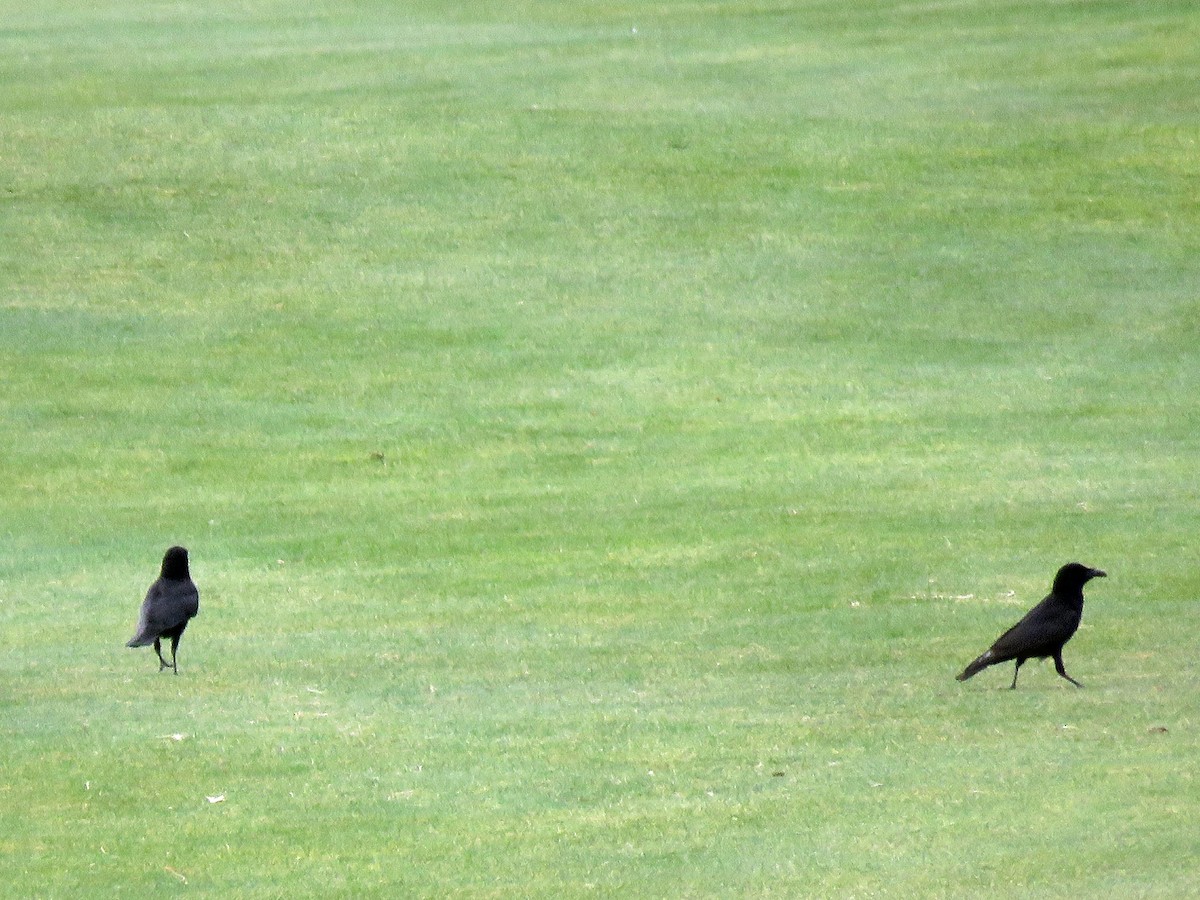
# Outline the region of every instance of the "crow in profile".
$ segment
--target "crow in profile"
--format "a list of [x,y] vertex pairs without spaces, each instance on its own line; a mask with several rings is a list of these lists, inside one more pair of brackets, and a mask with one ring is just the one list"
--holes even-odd
[[[160,672],[169,667],[178,675],[176,655],[179,641],[190,619],[198,613],[199,601],[198,590],[190,578],[187,549],[175,545],[168,550],[163,559],[160,577],[151,585],[142,604],[136,634],[125,646],[138,647],[153,644],[160,661]],[[172,663],[168,664],[162,654],[161,641],[164,637],[171,640]]]
[[1050,593],[1015,625],[999,637],[989,649],[966,667],[956,680],[965,681],[987,667],[1015,659],[1014,677],[1010,688],[1015,689],[1020,667],[1027,659],[1053,657],[1057,674],[1079,687],[1083,686],[1066,673],[1062,658],[1062,648],[1073,635],[1080,624],[1084,603],[1083,586],[1094,577],[1106,577],[1106,572],[1076,563],[1068,563],[1058,571]]

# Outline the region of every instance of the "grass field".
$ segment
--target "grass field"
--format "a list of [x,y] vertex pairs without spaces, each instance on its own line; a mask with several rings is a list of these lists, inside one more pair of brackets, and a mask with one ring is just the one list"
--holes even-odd
[[[0,896],[1198,898],[1200,566],[1200,9],[1190,0],[557,2],[386,2],[0,3]],[[952,676],[1047,590],[1056,567],[1073,559],[1104,568],[1065,660],[1081,691],[1034,663],[1009,693],[1010,666],[959,685]],[[202,609],[180,646],[180,676],[159,675],[152,653],[122,648],[169,544],[189,546]]]

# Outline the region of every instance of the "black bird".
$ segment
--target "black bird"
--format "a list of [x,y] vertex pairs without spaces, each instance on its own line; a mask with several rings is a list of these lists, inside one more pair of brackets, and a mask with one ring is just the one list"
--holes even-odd
[[956,680],[965,681],[987,667],[1015,659],[1014,677],[1010,688],[1015,689],[1020,667],[1027,659],[1053,657],[1057,674],[1079,687],[1083,686],[1066,673],[1062,658],[1062,648],[1079,627],[1084,604],[1083,587],[1091,578],[1106,577],[1106,572],[1076,563],[1069,563],[1061,568],[1056,575],[1050,594],[1026,614],[1017,624],[1001,635],[989,649],[966,667]]
[[[168,549],[163,559],[160,577],[150,586],[142,605],[136,634],[125,646],[138,647],[153,644],[160,661],[160,671],[170,667],[177,674],[177,648],[181,637],[190,619],[198,614],[199,600],[198,591],[189,574],[187,549],[176,546]],[[172,663],[168,664],[162,654],[161,641],[164,637],[171,640]]]

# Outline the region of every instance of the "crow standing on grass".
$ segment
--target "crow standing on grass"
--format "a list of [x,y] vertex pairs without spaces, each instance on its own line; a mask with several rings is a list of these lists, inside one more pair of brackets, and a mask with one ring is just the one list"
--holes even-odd
[[1062,648],[1073,635],[1080,624],[1084,601],[1082,587],[1094,577],[1106,577],[1106,572],[1076,563],[1069,563],[1061,568],[1056,575],[1050,594],[1024,616],[1017,624],[1001,635],[989,649],[966,667],[956,680],[965,681],[987,667],[1015,659],[1014,677],[1010,688],[1015,689],[1020,667],[1027,659],[1053,657],[1057,674],[1079,687],[1083,686],[1066,673],[1062,658]]
[[[189,574],[187,549],[175,545],[168,550],[163,559],[160,576],[150,587],[143,602],[136,634],[127,644],[128,647],[139,647],[153,644],[160,661],[160,672],[169,667],[177,674],[176,656],[178,644],[189,620],[198,613],[199,599],[198,591]],[[161,641],[164,637],[171,640],[172,662],[168,664],[162,654]]]

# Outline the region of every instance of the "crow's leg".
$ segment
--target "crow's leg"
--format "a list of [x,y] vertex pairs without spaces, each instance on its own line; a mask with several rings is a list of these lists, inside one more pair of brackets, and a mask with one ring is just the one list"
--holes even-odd
[[160,661],[160,672],[164,669],[172,667],[168,665],[168,664],[162,654],[161,642],[161,638],[156,638],[154,642],[154,647]]
[[177,649],[181,635],[178,634],[171,637],[172,667],[176,675],[178,674],[177,663]]
[[1065,669],[1060,651],[1053,656],[1056,670],[1059,675],[1078,687],[1082,687],[1082,684],[1077,681],[1067,674]]
[[1017,683],[1017,677],[1021,666],[1025,660],[1023,657],[1017,657],[1015,662],[1014,677],[1009,689],[1015,690]]

